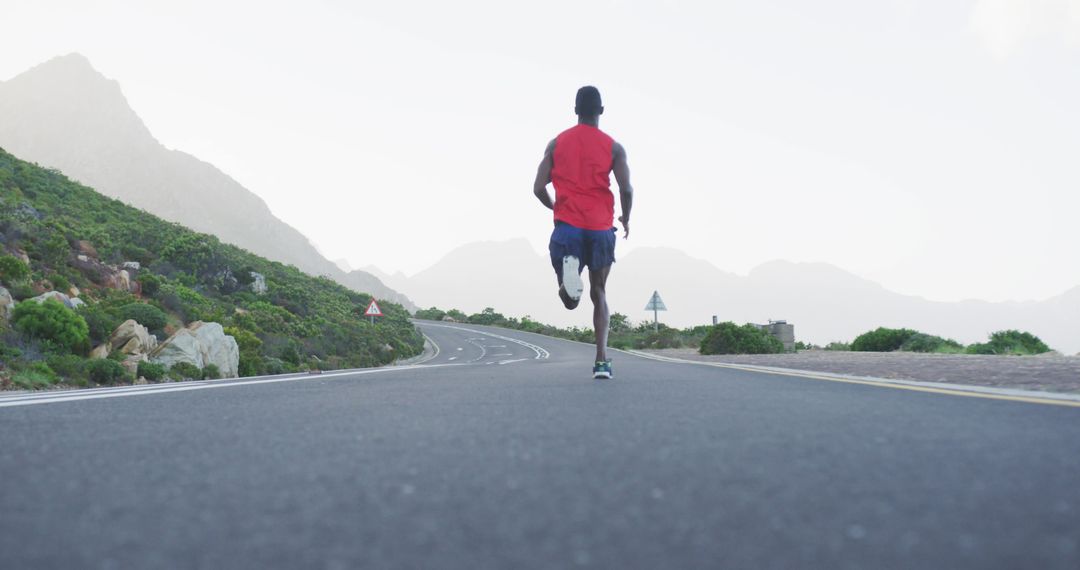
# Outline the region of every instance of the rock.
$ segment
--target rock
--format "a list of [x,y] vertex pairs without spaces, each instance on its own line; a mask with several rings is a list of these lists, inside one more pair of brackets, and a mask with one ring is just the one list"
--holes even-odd
[[30,266],[30,259],[27,253],[20,249],[18,249],[13,252],[13,255],[25,264]]
[[121,363],[125,370],[133,376],[137,376],[138,364],[141,362],[146,361],[147,358],[145,354],[136,355],[130,356],[123,361]]
[[15,209],[15,213],[20,216],[28,218],[33,218],[39,220],[43,219],[44,216],[36,209],[28,203],[24,203]]
[[126,270],[130,272],[137,272],[140,270],[141,266],[140,262],[130,261],[122,263],[121,267]]
[[216,364],[223,378],[238,377],[239,349],[234,338],[224,334],[222,326],[217,323],[200,321],[191,324],[172,335],[150,354],[150,361],[170,367],[179,362],[186,362],[203,369],[208,364]]
[[121,324],[110,336],[109,342],[110,350],[119,350],[126,355],[145,355],[151,353],[158,345],[157,338],[150,333],[145,327],[134,320],[130,319]]
[[110,343],[106,343],[94,348],[90,353],[89,357],[92,359],[102,359],[107,358],[110,352]]
[[80,240],[76,242],[76,250],[81,254],[91,258],[97,259],[99,256],[97,251],[89,241],[84,240]]
[[133,385],[144,385],[149,384],[149,381],[144,377],[139,376],[136,380],[133,381]]
[[78,254],[76,257],[78,261],[85,262],[89,262],[89,259],[90,260],[88,256],[84,254]]
[[49,291],[27,300],[32,301],[40,304],[48,300],[55,300],[63,304],[70,309],[75,309],[83,303],[80,299],[78,303],[74,303],[73,300],[66,295],[57,291]]
[[79,298],[70,298],[70,307],[77,310],[87,304]]
[[215,364],[224,378],[238,377],[239,348],[234,338],[224,334],[223,328],[219,323],[211,323],[195,322],[187,328],[193,331],[205,349],[205,358],[206,364]]
[[10,320],[15,305],[15,301],[8,290],[0,285],[0,318],[6,320]]
[[78,297],[81,293],[81,291],[76,286],[73,285],[69,288],[68,293],[69,297],[73,298]]
[[264,294],[268,291],[265,276],[256,272],[251,272],[250,274],[253,280],[250,287],[255,294]]

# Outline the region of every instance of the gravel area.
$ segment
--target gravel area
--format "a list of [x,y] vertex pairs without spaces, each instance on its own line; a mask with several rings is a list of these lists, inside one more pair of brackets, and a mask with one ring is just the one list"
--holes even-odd
[[1033,356],[998,356],[904,353],[872,353],[812,350],[789,354],[753,355],[700,355],[695,349],[661,349],[642,352],[691,360],[776,367],[878,378],[936,382],[1065,393],[1080,393],[1080,356],[1064,356],[1056,354]]

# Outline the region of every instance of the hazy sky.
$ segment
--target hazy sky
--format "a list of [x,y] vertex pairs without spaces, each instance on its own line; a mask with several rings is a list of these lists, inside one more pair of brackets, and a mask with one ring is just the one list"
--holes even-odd
[[532,178],[546,142],[573,122],[573,93],[583,83],[599,86],[607,109],[600,126],[627,147],[636,193],[631,239],[618,247],[674,246],[739,274],[773,258],[833,263],[898,291],[938,299],[1040,299],[1080,284],[1080,72],[1080,0],[905,0],[686,2],[567,1],[519,2],[113,2],[1,0],[0,78],[5,79],[54,56],[77,51],[121,85],[131,104],[162,143],[216,164],[266,201],[277,215],[303,232],[332,259],[413,273],[464,242],[525,236],[543,251],[551,217],[531,195]]

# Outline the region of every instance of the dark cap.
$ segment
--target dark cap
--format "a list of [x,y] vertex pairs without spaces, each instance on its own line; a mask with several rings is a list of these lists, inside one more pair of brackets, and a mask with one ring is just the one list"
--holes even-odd
[[580,88],[577,92],[575,100],[575,113],[580,116],[599,115],[603,113],[603,108],[600,94],[597,88],[593,86],[585,86]]

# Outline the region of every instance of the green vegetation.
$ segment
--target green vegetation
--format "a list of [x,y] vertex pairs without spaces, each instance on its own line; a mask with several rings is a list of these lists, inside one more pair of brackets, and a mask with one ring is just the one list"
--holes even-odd
[[699,350],[700,354],[771,354],[784,352],[784,347],[782,342],[760,328],[751,324],[747,324],[740,326],[732,322],[723,322],[711,327],[709,331],[702,341]]
[[855,338],[850,347],[851,351],[868,352],[888,352],[898,350],[910,338],[919,332],[908,329],[895,329],[880,327],[874,330],[864,333]]
[[[241,347],[240,374],[253,375],[315,368],[328,369],[376,366],[419,354],[424,342],[401,305],[381,300],[384,315],[373,324],[361,315],[372,297],[345,288],[324,277],[312,277],[291,266],[263,259],[208,235],[196,233],[99,194],[53,171],[19,160],[0,149],[0,279],[17,301],[48,291],[79,287],[84,305],[75,312],[57,303],[19,303],[11,329],[0,323],[0,334],[7,348],[0,352],[0,386],[14,386],[16,372],[23,372],[19,382],[39,387],[43,372],[26,373],[25,364],[40,361],[44,367],[54,355],[85,354],[93,346],[103,343],[119,323],[132,317],[161,338],[194,320],[216,321],[229,329]],[[131,380],[108,364],[89,363],[80,368],[65,360],[63,370],[53,370],[63,381],[109,383]],[[118,267],[126,261],[138,261],[142,269],[133,278],[133,291],[123,290]],[[252,272],[264,275],[268,290],[258,295],[251,291]],[[30,260],[29,266],[13,254],[24,251]]]
[[1027,332],[1012,330],[1006,330],[992,333],[988,342],[973,344],[967,347],[966,352],[970,354],[1024,355],[1032,355],[1045,353],[1051,350],[1046,344],[1037,337]]
[[161,380],[165,377],[167,370],[165,366],[161,364],[146,361],[138,362],[137,371],[137,375],[144,378],[150,382],[157,382]]
[[87,368],[90,380],[98,384],[107,385],[118,383],[126,379],[127,372],[120,363],[110,359],[94,359],[89,361]]
[[32,338],[47,342],[57,350],[72,353],[84,353],[88,350],[89,333],[86,321],[79,315],[56,300],[48,300],[42,303],[26,302],[16,305],[12,318],[14,328]]
[[196,366],[186,362],[178,362],[170,367],[168,371],[168,377],[174,380],[180,381],[184,380],[203,379],[203,371]]

